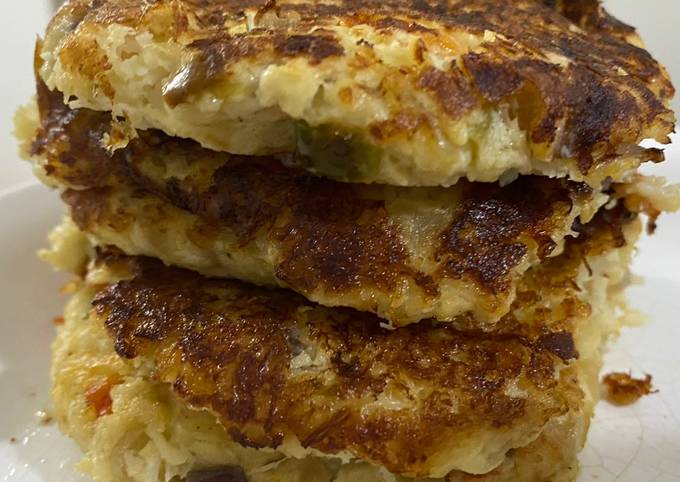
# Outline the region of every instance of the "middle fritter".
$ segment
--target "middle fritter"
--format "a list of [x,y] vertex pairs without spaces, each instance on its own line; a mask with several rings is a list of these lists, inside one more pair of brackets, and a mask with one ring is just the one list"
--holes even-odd
[[345,306],[376,313],[396,327],[428,318],[463,323],[468,319],[476,327],[489,328],[510,309],[518,280],[527,269],[560,252],[575,220],[586,224],[609,197],[578,183],[527,175],[508,185],[461,182],[450,188],[407,188],[342,183],[315,177],[302,170],[284,166],[268,158],[245,158],[208,150],[191,141],[170,137],[158,131],[144,131],[116,151],[111,146],[121,142],[121,133],[108,113],[70,109],[43,87],[39,97],[41,126],[31,147],[50,183],[59,186],[77,224],[99,244],[112,244],[131,255],[146,255],[211,276],[236,278],[262,285],[277,285],[290,288],[325,306]]

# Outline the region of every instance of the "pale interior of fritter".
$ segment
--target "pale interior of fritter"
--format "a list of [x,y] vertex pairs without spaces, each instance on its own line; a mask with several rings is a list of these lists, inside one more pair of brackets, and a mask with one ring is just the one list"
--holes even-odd
[[[336,179],[413,186],[452,185],[462,177],[475,181],[509,181],[522,174],[536,174],[582,180],[597,188],[605,178],[622,180],[647,158],[632,146],[622,146],[620,158],[597,167],[584,174],[569,153],[556,153],[557,159],[541,160],[532,151],[530,136],[511,113],[516,110],[515,101],[477,108],[454,122],[436,113],[442,108],[411,85],[388,85],[394,69],[413,62],[412,56],[420,39],[420,35],[400,31],[393,33],[396,39],[386,39],[378,32],[365,28],[328,27],[338,35],[346,52],[352,52],[366,40],[375,42],[376,65],[353,76],[350,56],[316,65],[301,57],[281,64],[241,61],[227,80],[179,105],[168,105],[160,89],[192,74],[187,69],[192,59],[180,42],[171,39],[157,40],[151,33],[116,24],[89,26],[81,32],[85,40],[79,48],[88,48],[89,62],[100,66],[94,80],[63,64],[58,50],[75,46],[69,38],[73,26],[68,18],[58,18],[47,33],[42,49],[42,77],[49,87],[61,91],[73,107],[85,107],[112,112],[127,119],[134,129],[158,128],[169,134],[196,140],[206,147],[241,154],[266,154],[301,150],[309,155],[304,162],[311,171]],[[393,107],[385,94],[375,95],[384,84],[399,94],[399,103],[434,113],[430,123],[434,132],[419,130],[407,136],[394,136],[377,145],[366,137],[370,125],[387,120]],[[445,48],[437,48],[434,42],[430,63],[443,69],[458,57]],[[460,53],[476,48],[482,39],[462,32],[455,42]],[[341,139],[351,152],[340,158],[322,148],[316,148]],[[356,83],[363,87],[354,89],[359,98],[347,104],[344,93]],[[343,130],[335,134],[326,132],[327,126],[341,125]],[[554,59],[558,64],[569,62],[562,58]]]
[[[79,443],[86,456],[80,467],[101,482],[148,481],[168,481],[176,477],[184,477],[190,470],[235,464],[243,467],[251,482],[350,482],[389,482],[410,480],[392,475],[384,470],[358,461],[349,463],[311,453],[299,453],[300,460],[289,458],[277,451],[246,449],[233,442],[211,414],[187,409],[167,387],[149,379],[150,367],[146,360],[124,363],[113,350],[112,342],[101,324],[89,317],[90,303],[97,286],[118,279],[119,274],[100,269],[91,272],[66,308],[65,322],[55,343],[52,372],[55,413],[62,429]],[[603,343],[607,336],[616,331],[625,309],[622,297],[635,234],[629,229],[627,246],[589,259],[589,268],[583,265],[575,282],[582,288],[592,309],[591,316],[576,323],[575,342],[581,358],[572,365],[584,394],[580,411],[555,419],[528,440],[526,446],[508,452],[498,468],[482,479],[490,481],[539,480],[573,480],[576,474],[576,454],[582,446],[598,391],[598,373]],[[81,233],[68,221],[52,233],[51,248],[42,255],[60,269],[71,269],[86,262],[87,253],[79,249],[85,242]],[[109,379],[121,381],[112,388],[113,414],[98,418],[93,412],[84,395],[93,385]],[[494,447],[482,444],[477,455],[482,461]],[[468,480],[465,474],[454,471],[449,480]]]

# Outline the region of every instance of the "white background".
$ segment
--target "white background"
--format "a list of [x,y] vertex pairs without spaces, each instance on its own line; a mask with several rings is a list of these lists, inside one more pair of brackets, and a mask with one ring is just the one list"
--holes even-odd
[[[17,106],[25,101],[33,93],[32,66],[32,52],[36,36],[43,30],[47,22],[50,1],[45,0],[0,0],[0,191],[31,179],[28,166],[17,160],[15,143],[10,133],[12,129],[12,116]],[[610,11],[623,20],[638,27],[649,48],[669,69],[680,86],[680,0],[606,0],[606,4]],[[676,110],[680,111],[680,98],[675,101]]]

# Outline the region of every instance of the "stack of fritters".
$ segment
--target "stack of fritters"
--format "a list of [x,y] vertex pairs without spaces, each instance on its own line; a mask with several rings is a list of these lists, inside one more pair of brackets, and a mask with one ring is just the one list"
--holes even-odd
[[70,0],[56,15],[36,49],[37,109],[20,111],[16,129],[42,180],[60,190],[71,215],[53,232],[46,260],[79,276],[54,348],[53,389],[56,414],[63,430],[78,441],[86,455],[82,468],[100,481],[157,481],[320,482],[438,480],[572,481],[596,400],[602,346],[627,314],[622,294],[643,211],[652,218],[679,205],[675,190],[635,172],[643,161],[663,161],[662,151],[637,146],[646,137],[667,143],[675,118],[667,106],[674,91],[663,68],[644,51],[634,30],[609,16],[596,1],[327,1]]

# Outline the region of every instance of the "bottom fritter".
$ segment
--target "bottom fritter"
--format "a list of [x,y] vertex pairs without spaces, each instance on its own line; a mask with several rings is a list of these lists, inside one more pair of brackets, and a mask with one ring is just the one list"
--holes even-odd
[[[552,420],[532,443],[507,453],[500,467],[487,476],[468,476],[463,473],[453,473],[446,479],[417,479],[395,476],[385,469],[357,460],[309,455],[300,458],[286,457],[280,451],[244,447],[234,440],[213,414],[191,408],[173,390],[172,386],[154,380],[149,371],[148,359],[131,365],[116,354],[102,324],[98,324],[88,316],[93,289],[78,291],[66,310],[66,321],[54,346],[53,377],[53,395],[56,415],[62,430],[77,441],[86,455],[78,468],[100,482],[149,482],[158,481],[219,482],[386,482],[415,480],[572,481],[577,472],[576,454],[583,442],[592,410],[592,400],[583,400],[569,412]],[[584,383],[594,383],[598,368],[594,358],[590,364],[583,364],[577,376]]]
[[[189,271],[165,267],[157,261],[99,249],[67,309],[54,349],[52,374],[55,413],[63,431],[78,441],[86,456],[80,467],[99,481],[297,481],[301,482],[438,480],[533,481],[573,480],[577,472],[576,455],[583,445],[596,397],[601,350],[606,337],[617,329],[623,312],[621,298],[639,222],[622,207],[600,213],[588,226],[575,226],[581,236],[569,243],[564,253],[528,273],[522,281],[513,310],[492,334],[457,330],[449,324],[424,323],[387,331],[376,316],[347,309],[326,309],[288,291],[263,289],[235,281],[207,279]],[[82,235],[69,223],[53,235],[54,249],[46,255],[53,263],[73,269],[84,256]]]

